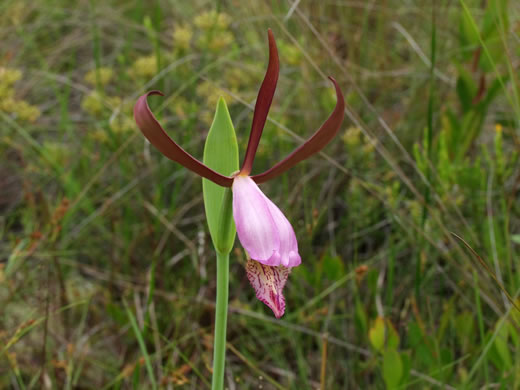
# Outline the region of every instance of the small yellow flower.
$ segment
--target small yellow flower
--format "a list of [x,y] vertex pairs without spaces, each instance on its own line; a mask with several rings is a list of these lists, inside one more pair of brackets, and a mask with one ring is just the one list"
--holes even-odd
[[225,48],[229,46],[230,46],[234,39],[234,37],[232,33],[226,31],[219,34],[214,35],[212,40],[211,41],[209,49],[215,51],[220,51]]
[[132,131],[135,129],[135,123],[131,117],[124,115],[117,115],[117,116],[111,119],[109,123],[110,129],[115,133],[124,133]]
[[16,106],[17,102],[11,95],[7,97],[0,100],[0,110],[5,112],[8,113],[14,113],[16,110]]
[[138,58],[134,63],[129,71],[129,75],[134,79],[145,78],[151,78],[156,75],[157,71],[157,60],[156,56],[152,55],[153,56],[146,56]]
[[364,153],[366,158],[367,157],[374,151],[374,144],[371,142],[367,142],[363,145],[362,149],[363,155]]
[[14,93],[13,89],[10,87],[1,83],[0,84],[0,102],[4,99],[11,98]]
[[224,29],[228,28],[231,23],[232,19],[231,18],[228,14],[224,13],[219,13],[217,19],[217,26],[222,29]]
[[200,120],[205,124],[209,126],[212,124],[214,116],[212,111],[205,110],[200,113]]
[[349,127],[345,132],[342,137],[342,139],[347,146],[352,147],[357,147],[361,142],[361,129],[358,127]]
[[113,69],[106,67],[101,67],[98,69],[93,69],[86,73],[85,78],[84,78],[87,83],[93,86],[97,86],[98,76],[99,80],[100,86],[105,86],[111,81],[113,74]]
[[229,46],[233,42],[234,38],[233,34],[228,31],[219,31],[215,32],[209,32],[200,36],[196,43],[198,48],[215,52],[221,51]]
[[102,143],[104,143],[108,141],[108,136],[105,130],[101,129],[97,129],[93,131],[88,133],[91,138]]
[[6,21],[8,25],[16,26],[20,26],[24,20],[29,11],[30,7],[23,1],[17,1],[15,2],[11,2],[11,6],[7,6],[7,9],[3,8],[3,17],[4,18],[0,17],[0,23],[2,19]]
[[303,56],[302,52],[301,51],[297,46],[290,44],[285,44],[281,42],[280,45],[280,53],[284,60],[285,61],[289,63],[291,65],[296,66],[300,64],[302,60]]
[[113,96],[111,97],[106,97],[105,101],[110,108],[115,109],[119,107],[122,103],[122,99],[118,96]]
[[229,67],[226,71],[224,75],[224,79],[227,85],[228,85],[233,89],[238,89],[245,86],[249,86],[252,84],[253,80],[251,76],[251,72],[248,72],[244,69],[237,67]]
[[212,83],[208,81],[204,81],[198,85],[196,89],[196,93],[201,97],[205,98],[207,107],[216,107],[219,99],[222,96],[226,102],[227,105],[232,105],[233,101],[232,97]]
[[10,87],[16,82],[21,79],[22,75],[22,72],[18,69],[13,69],[4,67],[0,67],[0,85]]
[[173,33],[173,39],[174,49],[185,50],[189,49],[190,44],[193,34],[193,32],[191,28],[187,26],[180,26],[176,27]]
[[41,113],[38,107],[30,104],[22,100],[17,102],[15,112],[20,120],[30,122],[34,122],[40,117]]
[[186,99],[182,97],[179,97],[175,99],[173,106],[173,110],[178,117],[182,120],[187,119],[189,110],[190,110],[190,104]]
[[495,131],[499,133],[501,133],[503,129],[502,125],[498,123],[496,124],[495,125]]
[[205,12],[195,17],[194,22],[195,26],[201,29],[208,30],[208,29],[217,28],[224,30],[224,29],[228,28],[231,22],[231,17],[224,13],[218,13],[213,10],[211,11]]
[[10,96],[6,98],[0,100],[0,110],[10,114],[14,114],[16,117],[22,121],[31,122],[35,122],[39,118],[41,114],[40,109],[36,106],[32,105],[27,102],[23,100],[17,100]]
[[91,115],[96,116],[100,115],[104,109],[104,96],[97,91],[93,90],[82,99],[81,105],[82,109]]

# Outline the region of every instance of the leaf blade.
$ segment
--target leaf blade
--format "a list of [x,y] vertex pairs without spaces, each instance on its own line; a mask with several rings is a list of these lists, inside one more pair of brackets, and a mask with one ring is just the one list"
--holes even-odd
[[[224,175],[230,175],[234,172],[238,171],[238,146],[235,131],[224,99],[220,98],[218,103],[213,122],[210,128],[205,144],[203,160],[204,164],[210,168]],[[231,197],[224,197],[226,189],[206,179],[203,179],[203,193],[206,216],[210,233],[215,249],[221,253],[229,253],[233,246],[235,238],[236,232],[233,219],[229,212],[221,212],[232,209],[227,205],[223,205],[223,201],[231,202]],[[221,234],[223,228],[225,233]]]

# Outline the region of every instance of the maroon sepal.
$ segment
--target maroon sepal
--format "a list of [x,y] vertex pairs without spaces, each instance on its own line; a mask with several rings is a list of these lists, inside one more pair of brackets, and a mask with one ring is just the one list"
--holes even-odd
[[239,173],[248,175],[251,171],[254,159],[272,101],[275,92],[279,74],[279,60],[277,48],[274,36],[270,28],[268,31],[269,51],[269,60],[268,67],[258,94],[256,101],[250,135],[246,152],[242,167]]
[[153,145],[164,155],[168,158],[179,163],[190,170],[203,177],[210,180],[219,185],[230,188],[233,182],[233,178],[222,175],[208,167],[185,151],[170,138],[161,126],[151,111],[147,102],[148,95],[158,95],[165,96],[159,91],[150,91],[139,98],[134,107],[134,118],[140,130],[149,141]]
[[253,175],[252,178],[256,183],[263,183],[278,176],[301,161],[306,159],[319,152],[332,140],[339,130],[343,120],[345,107],[344,99],[340,89],[335,79],[331,77],[328,78],[333,82],[336,92],[337,100],[335,108],[329,117],[314,134],[314,135],[285,158],[274,166],[263,173],[257,175]]

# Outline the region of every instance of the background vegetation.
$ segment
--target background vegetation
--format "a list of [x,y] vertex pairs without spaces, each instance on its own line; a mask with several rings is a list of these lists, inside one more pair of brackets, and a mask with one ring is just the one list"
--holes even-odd
[[520,107],[518,74],[520,47],[520,2],[500,0],[374,1],[204,1],[144,0],[118,1],[2,0],[0,10],[0,388],[98,389],[207,388],[210,380],[215,282],[215,260],[204,217],[200,179],[150,148],[134,124],[131,113],[136,98],[148,89],[162,89],[167,98],[154,98],[154,108],[171,135],[198,158],[220,94],[228,101],[243,156],[248,137],[254,100],[267,63],[266,29],[273,28],[281,55],[281,77],[255,165],[256,173],[272,165],[318,128],[336,102],[327,75],[337,77],[349,103],[340,136],[321,154],[261,188],[286,212],[296,231],[304,264],[293,271],[286,288],[287,314],[279,321],[255,298],[244,272],[244,252],[237,244],[232,259],[226,386],[230,389],[520,388],[520,317],[490,275],[450,232],[458,233],[479,253],[514,300],[519,296],[520,211],[516,203],[520,184],[518,163]]

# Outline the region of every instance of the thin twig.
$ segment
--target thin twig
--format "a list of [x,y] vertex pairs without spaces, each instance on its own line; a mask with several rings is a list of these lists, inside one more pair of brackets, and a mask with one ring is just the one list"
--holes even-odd
[[462,242],[466,247],[475,257],[484,268],[492,277],[500,289],[506,296],[509,301],[516,309],[516,310],[520,312],[520,308],[516,304],[513,299],[508,292],[503,286],[500,282],[495,274],[487,264],[477,252],[461,237],[454,232],[450,232],[453,236]]
[[322,338],[322,357],[321,361],[320,382],[320,390],[325,390],[326,388],[326,375],[327,357],[328,335],[329,334],[325,333]]
[[46,364],[46,348],[48,332],[48,325],[50,302],[50,271],[48,263],[47,266],[47,270],[46,281],[47,289],[45,307],[45,314],[43,339],[43,343],[41,353],[41,367],[40,378],[41,386],[43,389],[45,384]]

